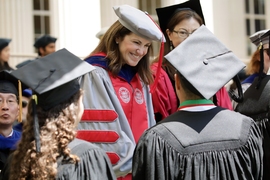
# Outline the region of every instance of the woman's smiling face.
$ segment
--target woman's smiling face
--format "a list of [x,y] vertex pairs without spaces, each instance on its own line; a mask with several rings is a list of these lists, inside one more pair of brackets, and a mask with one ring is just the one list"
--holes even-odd
[[121,41],[118,39],[116,39],[116,43],[120,44],[119,45],[119,49],[121,54],[121,57],[126,63],[127,64],[131,66],[136,66],[141,59],[147,54],[148,50],[151,45],[151,41],[150,41],[139,36],[133,33],[130,33],[124,37],[122,41]]

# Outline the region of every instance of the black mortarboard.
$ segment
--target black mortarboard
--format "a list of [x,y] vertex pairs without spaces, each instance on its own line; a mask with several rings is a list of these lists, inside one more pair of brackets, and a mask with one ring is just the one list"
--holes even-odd
[[14,78],[16,77],[11,76],[9,71],[8,71],[5,70],[0,72],[0,93],[8,93],[15,94],[16,96],[20,95],[18,93],[18,79]]
[[43,48],[47,46],[47,45],[51,43],[55,43],[57,39],[58,38],[53,37],[49,35],[45,35],[37,39],[34,45],[34,47],[38,48],[43,47]]
[[[10,73],[15,77],[21,80],[27,86],[32,89],[33,94],[32,103],[34,123],[34,128],[36,147],[36,151],[40,153],[40,142],[39,127],[38,118],[36,112],[36,106],[40,106],[45,111],[50,109],[63,102],[79,91],[80,87],[78,80],[79,77],[89,72],[94,69],[94,67],[76,56],[65,49],[60,50],[55,52],[32,62],[27,65],[20,68]],[[37,100],[33,99],[37,96]]]
[[8,46],[8,45],[11,41],[11,39],[4,38],[0,38],[0,51],[7,46]]
[[25,66],[13,71],[11,74],[17,78],[21,80],[21,82],[33,90],[33,94],[37,95],[37,99],[38,101],[37,105],[42,107],[45,111],[66,100],[76,93],[80,89],[77,79],[79,77],[94,69],[91,65],[83,61],[79,58],[65,49],[62,49],[54,53],[48,55],[32,62]]
[[211,98],[218,90],[222,87],[231,79],[242,69],[246,66],[240,59],[235,56],[233,52],[228,49],[216,38],[212,32],[206,28],[207,27],[203,25],[196,30],[193,34],[174,49],[168,54],[165,57],[184,77],[187,81],[193,85],[200,93],[203,96],[207,99]]
[[163,33],[165,33],[167,28],[167,25],[172,17],[173,17],[173,15],[181,10],[185,10],[190,9],[194,11],[202,18],[203,22],[204,25],[205,23],[205,22],[202,10],[200,3],[200,0],[191,0],[175,5],[160,8],[156,8],[156,10],[160,26],[161,29]]
[[20,68],[32,62],[34,60],[29,60],[31,59],[27,60],[26,60],[16,65],[16,68]]

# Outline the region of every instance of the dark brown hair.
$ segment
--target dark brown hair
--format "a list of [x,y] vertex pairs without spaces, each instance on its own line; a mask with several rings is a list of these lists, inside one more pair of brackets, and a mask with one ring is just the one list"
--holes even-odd
[[76,134],[75,127],[75,122],[77,119],[77,115],[79,102],[78,101],[80,96],[82,92],[78,90],[78,93],[74,94],[71,98],[47,111],[44,111],[41,107],[37,106],[37,116],[38,114],[40,136],[41,152],[37,153],[35,144],[34,123],[34,119],[32,115],[32,101],[29,105],[27,119],[28,119],[23,126],[23,132],[22,137],[17,149],[12,156],[12,160],[10,166],[10,180],[25,179],[55,179],[57,172],[57,159],[60,157],[73,163],[76,163],[80,160],[77,156],[70,154],[70,150],[67,145],[74,139]]
[[[10,67],[9,63],[4,61],[0,58],[0,71],[7,70],[12,70],[14,69]],[[0,50],[0,54],[1,56],[2,51],[4,48]]]
[[205,99],[201,94],[187,79],[178,71],[176,71],[177,76],[179,77],[180,81],[179,83],[181,84],[182,88],[184,91],[187,99],[191,100],[192,99]]

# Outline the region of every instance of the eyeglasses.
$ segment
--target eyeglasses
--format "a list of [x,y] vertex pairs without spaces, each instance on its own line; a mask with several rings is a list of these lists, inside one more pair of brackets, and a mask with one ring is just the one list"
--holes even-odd
[[5,101],[7,105],[10,106],[17,104],[17,100],[12,98],[6,99],[4,99],[0,98],[0,105],[1,107],[4,103]]
[[28,103],[29,102],[23,101],[22,102],[22,106],[23,108],[27,107]]
[[270,52],[269,48],[265,49],[264,49],[268,56],[270,57]]
[[173,30],[173,32],[177,33],[178,37],[181,38],[185,39],[186,38],[194,32],[190,33],[185,29],[180,29],[179,31]]

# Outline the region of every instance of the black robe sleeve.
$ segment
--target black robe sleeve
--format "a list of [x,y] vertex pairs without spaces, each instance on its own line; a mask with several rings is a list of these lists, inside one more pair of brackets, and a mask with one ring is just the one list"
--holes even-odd
[[75,148],[71,143],[71,150],[72,154],[76,154],[80,159],[79,163],[77,165],[73,164],[69,164],[61,163],[58,167],[58,169],[57,180],[112,180],[116,179],[115,175],[112,168],[110,161],[107,156],[105,152],[105,151],[94,145],[87,142],[81,140],[75,139],[73,143],[80,143],[75,145]]

